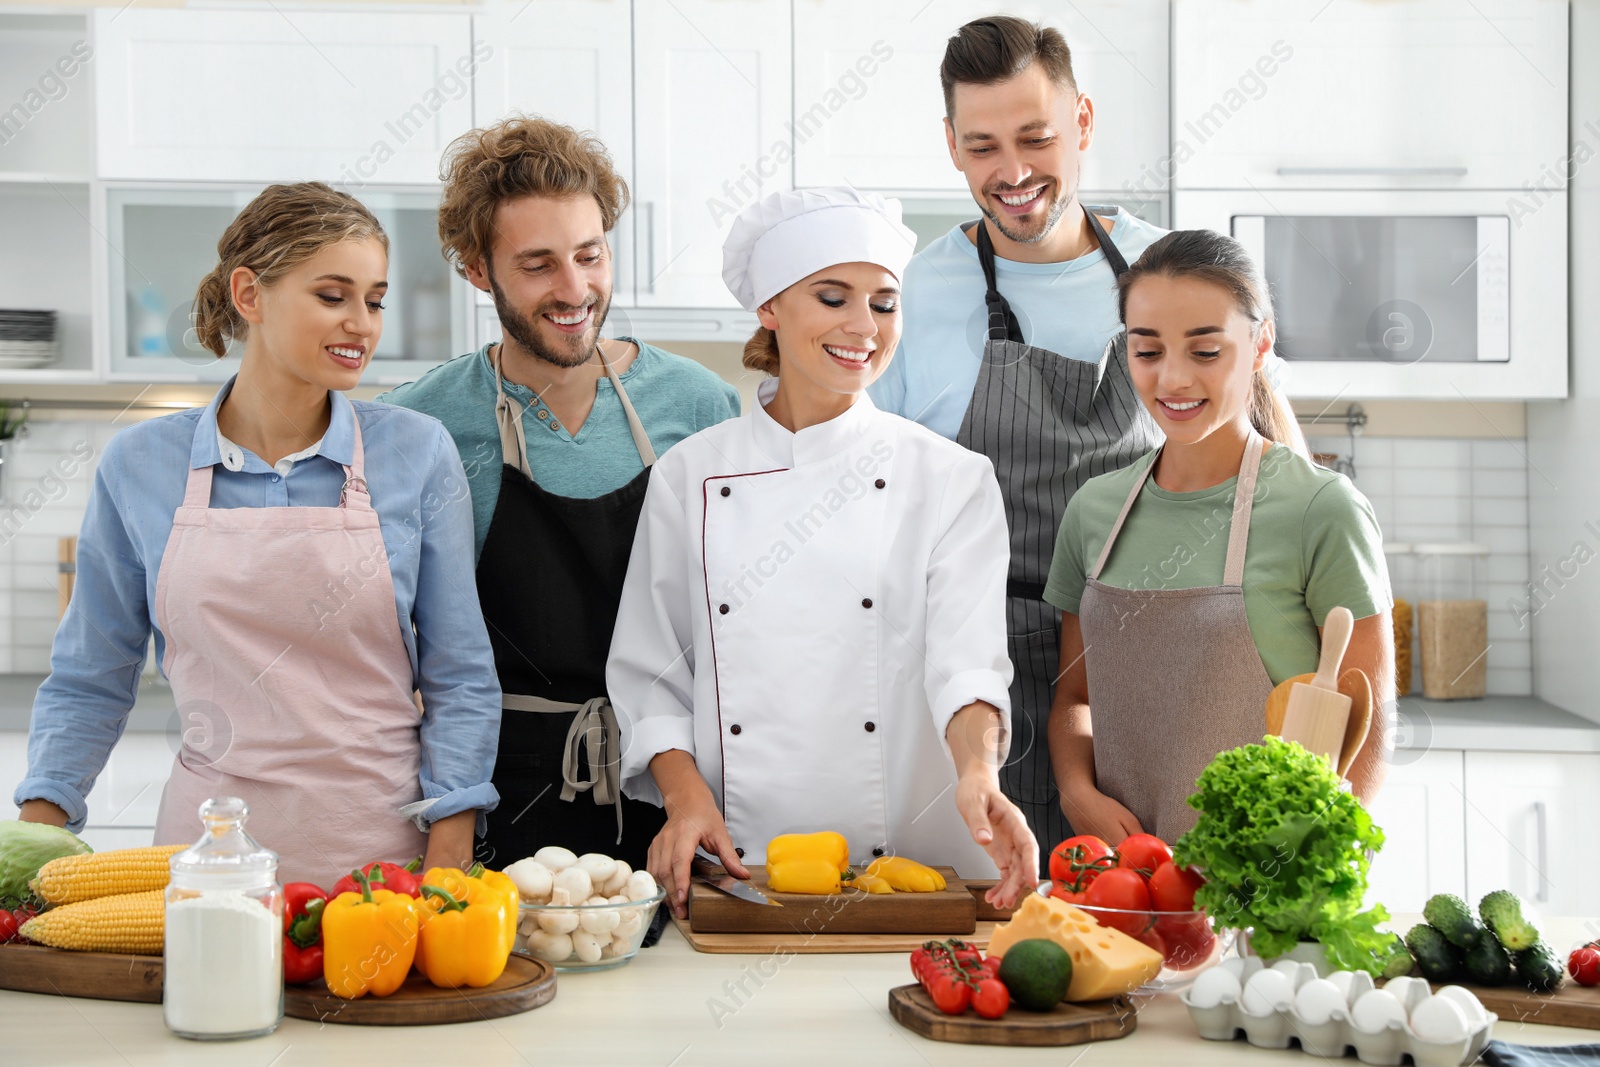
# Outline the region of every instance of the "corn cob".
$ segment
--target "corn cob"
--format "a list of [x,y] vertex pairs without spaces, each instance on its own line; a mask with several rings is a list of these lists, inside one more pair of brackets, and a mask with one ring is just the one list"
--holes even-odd
[[76,856],[60,857],[43,865],[32,884],[33,891],[49,905],[64,905],[105,896],[125,894],[165,888],[169,880],[169,858],[187,845],[166,846],[118,849]]
[[164,890],[156,889],[143,892],[112,895],[53,908],[29,920],[23,927],[23,936],[44,945],[66,950],[153,954],[162,953],[164,941]]

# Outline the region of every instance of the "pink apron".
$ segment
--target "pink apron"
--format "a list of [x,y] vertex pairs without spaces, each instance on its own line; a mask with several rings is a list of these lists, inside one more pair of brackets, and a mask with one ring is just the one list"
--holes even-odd
[[157,844],[190,843],[200,835],[197,807],[211,796],[237,795],[250,804],[249,833],[280,856],[279,879],[329,885],[358,865],[375,859],[404,863],[425,851],[426,837],[399,809],[421,799],[419,713],[412,699],[412,667],[398,627],[395,596],[380,524],[365,486],[362,437],[356,420],[353,457],[339,507],[210,508],[213,467],[193,468],[161,563],[156,592],[155,619],[165,638],[164,670],[173,688],[184,736],[160,805],[155,838]]

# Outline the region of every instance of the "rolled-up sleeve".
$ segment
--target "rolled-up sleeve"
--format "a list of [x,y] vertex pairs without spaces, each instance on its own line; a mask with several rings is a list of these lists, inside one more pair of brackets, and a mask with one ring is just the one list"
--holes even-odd
[[88,795],[122,733],[134,701],[151,631],[146,591],[146,569],[132,541],[114,491],[117,468],[114,442],[97,470],[78,540],[76,573],[72,598],[53,642],[50,673],[35,697],[28,744],[28,772],[14,792],[14,804],[37,798],[50,801],[68,812],[68,829],[77,832],[86,824]]
[[622,744],[620,772],[625,795],[662,806],[664,802],[648,767],[657,754],[676,748],[694,755],[694,663],[688,546],[689,532],[684,504],[672,487],[670,475],[660,469],[671,458],[669,453],[649,482],[643,513],[634,541],[607,666],[607,689],[618,719]]
[[975,701],[985,701],[1000,710],[1005,738],[1000,756],[1005,755],[1011,733],[1009,687],[1013,672],[1006,645],[1005,599],[1010,550],[1002,498],[989,460],[975,455],[951,471],[937,517],[938,536],[928,563],[925,690],[936,732],[948,756],[949,746],[945,734],[952,716]]
[[474,568],[474,527],[468,483],[456,448],[445,428],[437,425],[433,460],[424,480],[416,594],[412,616],[417,642],[418,685],[424,709],[420,730],[422,754],[420,779],[425,807],[417,815],[421,827],[466,810],[479,810],[477,833],[486,832],[486,813],[496,807],[500,797],[491,782],[497,751],[502,698],[491,647],[479,603]]

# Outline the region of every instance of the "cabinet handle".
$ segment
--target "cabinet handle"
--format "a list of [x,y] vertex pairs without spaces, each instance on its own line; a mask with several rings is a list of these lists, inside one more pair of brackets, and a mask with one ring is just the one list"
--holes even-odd
[[1439,176],[1463,177],[1469,172],[1466,166],[1381,166],[1359,167],[1291,166],[1281,166],[1276,169],[1279,176],[1359,176],[1382,175]]
[[644,210],[646,233],[646,292],[652,296],[655,292],[655,270],[654,207],[653,202],[645,202],[640,205]]
[[1547,880],[1548,847],[1547,818],[1546,804],[1542,801],[1535,801],[1533,807],[1537,839],[1536,860],[1536,885],[1534,897],[1535,902],[1544,903],[1548,901]]

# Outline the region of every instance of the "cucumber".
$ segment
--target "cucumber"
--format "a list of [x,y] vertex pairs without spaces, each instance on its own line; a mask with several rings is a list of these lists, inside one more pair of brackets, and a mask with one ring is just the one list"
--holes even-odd
[[1447,940],[1440,931],[1427,924],[1418,924],[1409,931],[1405,938],[1406,945],[1426,980],[1436,983],[1451,983],[1457,981],[1464,968],[1459,950]]
[[1486,986],[1501,986],[1508,983],[1512,976],[1512,959],[1494,936],[1484,936],[1476,946],[1465,953],[1464,964],[1467,978],[1472,982]]
[[1545,942],[1539,941],[1530,947],[1513,954],[1517,972],[1529,989],[1538,993],[1553,992],[1561,983],[1564,971],[1551,948]]
[[1522,917],[1522,900],[1508,890],[1498,890],[1487,894],[1479,903],[1479,913],[1484,923],[1494,934],[1507,950],[1514,953],[1532,948],[1539,940],[1539,931]]
[[1414,960],[1403,939],[1398,935],[1391,935],[1392,939],[1389,945],[1378,953],[1383,978],[1391,978],[1409,976],[1414,966]]
[[1462,898],[1452,894],[1442,893],[1429,898],[1422,912],[1427,923],[1437,929],[1455,946],[1464,950],[1471,950],[1477,946],[1485,931]]

